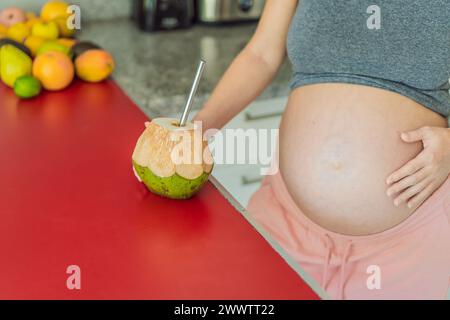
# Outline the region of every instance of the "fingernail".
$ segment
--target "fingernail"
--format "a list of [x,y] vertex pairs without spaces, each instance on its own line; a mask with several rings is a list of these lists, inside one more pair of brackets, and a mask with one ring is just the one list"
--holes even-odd
[[408,208],[412,208],[412,204],[410,203],[407,204]]
[[394,204],[397,208],[399,206],[399,202],[400,201],[396,200],[395,199]]

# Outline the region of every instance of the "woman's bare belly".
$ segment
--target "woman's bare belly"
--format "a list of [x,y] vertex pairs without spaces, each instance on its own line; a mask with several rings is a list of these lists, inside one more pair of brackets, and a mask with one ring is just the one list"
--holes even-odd
[[292,92],[280,128],[280,170],[292,197],[303,213],[316,223],[333,232],[352,235],[367,235],[384,231],[400,223],[412,214],[416,208],[408,208],[405,204],[398,207],[393,206],[393,198],[386,195],[386,179],[391,173],[416,156],[422,149],[422,143],[407,144],[400,139],[400,132],[416,129],[423,126],[434,126],[447,127],[447,122],[443,117],[432,111],[401,95],[389,91],[361,85],[324,83],[300,87]]

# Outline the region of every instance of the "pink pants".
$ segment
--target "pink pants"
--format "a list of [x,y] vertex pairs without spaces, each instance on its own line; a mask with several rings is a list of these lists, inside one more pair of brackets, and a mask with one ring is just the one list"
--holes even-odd
[[316,224],[303,214],[290,196],[280,173],[273,176],[267,176],[263,182],[261,188],[252,196],[248,208],[249,213],[272,238],[279,243],[289,255],[327,291],[331,298],[344,299],[445,299],[449,288],[450,274],[450,179],[408,218],[400,224],[384,232],[367,236],[348,236],[331,232]]

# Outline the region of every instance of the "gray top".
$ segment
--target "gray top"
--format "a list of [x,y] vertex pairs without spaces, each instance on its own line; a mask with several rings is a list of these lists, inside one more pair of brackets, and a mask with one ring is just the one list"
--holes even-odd
[[450,0],[300,0],[297,10],[290,27],[287,44],[289,57],[293,65],[294,73],[291,87],[295,88],[304,85],[316,83],[335,82],[361,84],[390,90],[401,94],[446,117],[450,115],[449,79],[450,75]]

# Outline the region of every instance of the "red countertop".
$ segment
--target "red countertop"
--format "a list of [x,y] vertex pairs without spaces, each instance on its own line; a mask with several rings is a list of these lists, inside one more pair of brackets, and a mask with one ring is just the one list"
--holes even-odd
[[[19,101],[10,89],[0,83],[0,299],[318,299],[317,295],[237,210],[224,197],[210,182],[194,199],[186,201],[169,200],[153,195],[135,179],[131,169],[131,155],[136,141],[143,130],[146,117],[112,80],[95,85],[76,82],[63,92],[44,93],[34,100]],[[66,267],[77,264],[81,269],[81,290],[68,290],[66,286]]]

